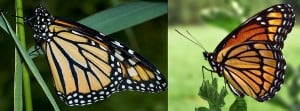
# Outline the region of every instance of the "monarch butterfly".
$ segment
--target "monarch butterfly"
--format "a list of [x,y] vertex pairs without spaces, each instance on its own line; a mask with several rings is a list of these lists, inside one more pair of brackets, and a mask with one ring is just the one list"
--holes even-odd
[[33,28],[35,40],[44,52],[47,58],[52,74],[55,88],[60,99],[70,106],[81,106],[91,104],[100,100],[104,100],[112,94],[116,92],[127,90],[153,93],[166,90],[167,86],[167,82],[163,75],[150,63],[131,49],[107,36],[83,25],[72,21],[53,16],[40,4],[35,10],[35,15],[29,19],[29,25]]
[[260,102],[268,100],[274,96],[276,92],[280,90],[280,87],[284,81],[284,75],[286,67],[286,63],[281,50],[284,46],[283,42],[286,38],[287,34],[291,31],[294,25],[295,21],[295,15],[292,8],[289,4],[279,4],[270,7],[258,13],[252,17],[248,19],[226,37],[220,43],[212,53],[206,51],[203,53],[205,58],[209,63],[213,69],[213,72],[217,72],[219,76],[223,76],[225,80],[234,94],[238,96],[242,97],[246,95],[250,96]]

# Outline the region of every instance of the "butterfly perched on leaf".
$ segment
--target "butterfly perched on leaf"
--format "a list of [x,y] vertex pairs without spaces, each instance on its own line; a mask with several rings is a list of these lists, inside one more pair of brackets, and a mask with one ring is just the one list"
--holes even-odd
[[295,23],[295,15],[290,4],[279,4],[270,7],[260,12],[249,18],[223,39],[213,52],[203,52],[204,56],[211,66],[213,70],[211,71],[218,73],[218,75],[224,77],[227,83],[234,94],[241,97],[247,95],[261,102],[268,100],[273,97],[280,88],[284,81],[284,75],[286,68],[286,62],[283,55],[282,50],[284,46],[284,40],[286,39],[287,35],[292,29]]
[[91,104],[100,100],[104,100],[114,93],[126,90],[146,92],[153,93],[163,91],[167,89],[167,82],[162,73],[144,58],[131,49],[111,38],[84,25],[65,19],[53,16],[41,5],[35,9],[35,15],[28,20],[28,22],[34,31],[34,37],[36,42],[44,52],[47,58],[52,74],[56,90],[61,100],[63,100],[67,105],[74,106],[81,106]]

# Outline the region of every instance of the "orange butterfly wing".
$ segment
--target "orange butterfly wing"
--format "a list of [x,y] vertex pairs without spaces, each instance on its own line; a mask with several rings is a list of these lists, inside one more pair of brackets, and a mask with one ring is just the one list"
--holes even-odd
[[227,81],[232,91],[239,96],[243,96],[243,94],[249,95],[259,101],[264,101],[274,96],[275,92],[279,90],[280,86],[283,82],[285,67],[286,64],[281,51],[278,49],[273,47],[271,43],[267,42],[247,42],[240,44],[233,47],[223,56],[224,63],[224,67],[223,74]]
[[295,21],[295,17],[293,10],[289,4],[279,4],[270,7],[258,13],[252,17],[248,19],[242,24],[227,36],[217,47],[213,53],[204,52],[204,57],[208,60],[214,71],[218,73],[220,76],[224,76],[227,82],[231,89],[236,95],[241,96],[248,95],[261,102],[272,98],[279,89],[283,81],[285,71],[286,63],[283,57],[281,50],[283,47],[283,42],[286,38],[287,35],[291,30],[294,25]]
[[282,49],[283,47],[283,42],[286,38],[286,36],[291,30],[294,25],[295,21],[295,16],[293,12],[293,10],[289,4],[279,4],[274,6],[273,6],[264,10],[263,11],[258,13],[254,16],[248,19],[242,24],[227,36],[217,47],[215,51],[215,53],[219,52],[220,50],[237,44],[238,43],[240,43],[248,41],[267,41],[272,43],[278,47]]
[[35,9],[35,15],[29,21],[29,23],[35,31],[34,37],[38,45],[41,46],[47,57],[49,65],[51,69],[54,82],[57,93],[61,99],[68,105],[73,106],[81,106],[90,104],[108,98],[111,94],[125,90],[139,91],[153,93],[163,91],[167,89],[167,81],[161,73],[149,62],[141,56],[129,48],[107,36],[79,23],[53,16],[41,5]]

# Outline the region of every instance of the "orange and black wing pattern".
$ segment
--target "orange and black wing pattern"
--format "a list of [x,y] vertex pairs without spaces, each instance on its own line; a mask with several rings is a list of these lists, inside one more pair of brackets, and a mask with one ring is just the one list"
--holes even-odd
[[124,78],[123,82],[119,85],[119,89],[121,90],[125,90],[138,91],[154,93],[165,89],[167,85],[166,80],[161,75],[160,71],[158,70],[151,64],[141,56],[132,50],[121,44],[116,41],[112,43],[118,46],[123,47],[122,50],[116,50],[116,54],[115,54],[119,59],[121,63],[121,67],[123,76]]
[[262,41],[271,42],[277,48],[283,49],[283,42],[286,38],[286,36],[291,30],[294,25],[295,21],[295,15],[291,6],[292,5],[286,4],[279,4],[270,7],[258,13],[252,17],[249,18],[237,28],[233,31],[219,44],[215,50],[215,54],[221,50],[237,44],[238,43],[242,43],[248,41]]
[[52,16],[42,5],[35,9],[35,16],[29,20],[33,21],[30,24],[33,28],[35,32],[34,37],[39,46],[42,48],[46,55],[53,77],[55,87],[59,96],[67,105],[74,106],[79,106],[91,104],[100,100],[104,100],[112,94],[119,91],[128,90],[147,92],[153,93],[166,90],[167,86],[167,82],[163,75],[149,62],[132,50],[122,44],[103,34],[78,23]]
[[255,15],[247,20],[236,29],[227,36],[217,47],[213,53],[204,52],[204,57],[208,60],[214,71],[218,73],[220,77],[223,76],[233,92],[238,96],[242,96],[246,95],[250,96],[258,101],[262,102],[268,100],[273,97],[280,88],[284,80],[284,76],[286,65],[284,58],[282,53],[283,43],[286,38],[287,34],[291,31],[294,25],[295,21],[295,15],[292,8],[289,4],[279,4],[270,7]]
[[247,42],[240,44],[229,49],[221,59],[225,60],[223,64],[224,64],[224,69],[222,73],[231,89],[236,95],[242,96],[245,94],[254,98],[259,101],[264,101],[269,99],[274,96],[274,95],[280,88],[280,86],[283,82],[284,75],[285,69],[286,64],[282,54],[281,50],[273,47],[271,43],[265,42]]

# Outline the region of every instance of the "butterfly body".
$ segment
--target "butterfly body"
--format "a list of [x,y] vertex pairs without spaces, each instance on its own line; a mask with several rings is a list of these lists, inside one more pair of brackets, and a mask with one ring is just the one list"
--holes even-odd
[[224,77],[231,90],[238,96],[242,96],[246,95],[250,96],[258,101],[262,102],[268,100],[273,97],[280,88],[284,80],[284,76],[286,65],[285,60],[281,51],[284,45],[283,42],[286,38],[287,35],[291,30],[294,25],[295,21],[295,17],[293,10],[289,4],[278,4],[268,8],[248,19],[232,32],[216,47],[215,51],[211,53],[207,52],[204,52],[204,57],[209,63],[213,69],[213,71]]
[[166,90],[167,86],[167,82],[163,75],[149,62],[141,56],[129,48],[115,40],[107,36],[79,23],[57,17],[52,16],[42,5],[35,9],[35,16],[31,17],[30,24],[34,30],[34,37],[37,43],[43,50],[47,58],[53,77],[55,87],[59,96],[67,105],[74,106],[80,106],[90,104],[105,99],[115,92],[119,92],[125,90],[137,91],[153,93]]

